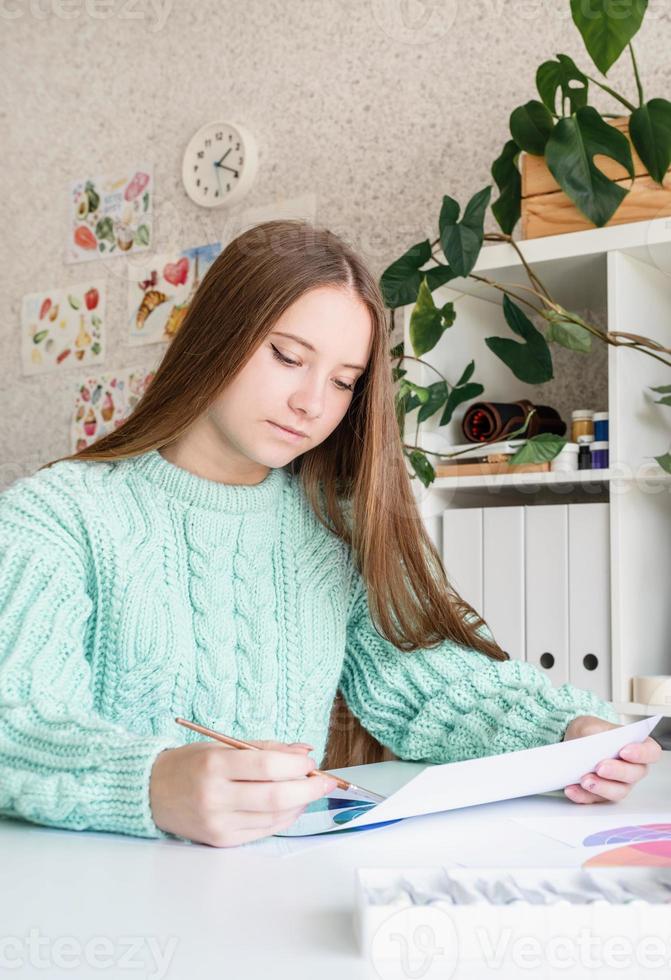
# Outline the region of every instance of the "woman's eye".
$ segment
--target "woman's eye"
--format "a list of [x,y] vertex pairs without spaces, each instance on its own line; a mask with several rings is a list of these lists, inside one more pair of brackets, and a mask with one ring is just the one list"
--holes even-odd
[[[272,352],[274,357],[284,364],[295,366],[299,364],[299,362],[290,359],[281,354],[281,352],[271,343]],[[351,386],[337,380],[334,382],[340,390],[346,390],[352,392],[354,391],[354,382]]]
[[274,356],[283,363],[293,365],[297,365],[299,362],[294,361],[287,358],[279,352],[279,351],[272,343],[271,346]]

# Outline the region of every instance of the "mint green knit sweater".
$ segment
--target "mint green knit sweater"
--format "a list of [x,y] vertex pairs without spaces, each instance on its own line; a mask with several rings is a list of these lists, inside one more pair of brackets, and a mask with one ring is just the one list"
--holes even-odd
[[567,684],[555,689],[539,669],[518,659],[500,663],[449,640],[432,649],[403,653],[379,635],[370,618],[365,587],[347,546],[318,522],[297,480],[286,468],[275,468],[257,486],[227,485],[200,478],[152,451],[118,463],[64,461],[16,481],[0,495],[0,813],[61,828],[111,831],[149,837],[168,837],[153,822],[149,799],[150,770],[159,751],[203,738],[173,721],[179,715],[239,738],[309,742],[318,765],[324,756],[330,710],[338,686],[361,723],[400,758],[441,763],[559,742],[570,719],[584,713],[619,722],[612,707],[592,694]]

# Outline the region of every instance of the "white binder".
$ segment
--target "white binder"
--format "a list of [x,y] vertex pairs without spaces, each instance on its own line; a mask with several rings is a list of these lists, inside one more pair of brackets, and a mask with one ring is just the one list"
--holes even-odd
[[537,666],[548,675],[553,684],[558,685],[569,681],[568,555],[567,543],[568,529],[568,510],[566,504],[525,506],[526,659]]
[[483,557],[482,508],[454,508],[443,511],[443,565],[449,581],[463,598],[482,616],[483,606]]
[[483,616],[499,645],[511,658],[524,660],[526,656],[525,637],[524,506],[497,506],[483,509]]
[[606,501],[586,504],[568,504],[569,604],[569,681],[576,686],[590,690],[605,700],[611,700],[610,600],[610,524],[609,505]]

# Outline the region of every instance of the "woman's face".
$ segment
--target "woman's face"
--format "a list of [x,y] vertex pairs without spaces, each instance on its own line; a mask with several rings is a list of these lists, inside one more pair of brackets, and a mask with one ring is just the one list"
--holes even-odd
[[[233,464],[237,457],[247,476],[252,477],[258,467],[280,467],[324,441],[342,420],[352,400],[354,384],[367,365],[372,343],[372,321],[366,306],[356,294],[348,290],[326,286],[315,288],[304,294],[286,310],[243,368],[214,401],[204,417],[220,441],[229,463]],[[301,436],[292,436],[278,426],[287,426],[305,434]]]

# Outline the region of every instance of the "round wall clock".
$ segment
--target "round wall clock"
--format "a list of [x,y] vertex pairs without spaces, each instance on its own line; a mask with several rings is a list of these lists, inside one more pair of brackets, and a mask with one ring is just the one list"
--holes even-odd
[[251,132],[238,123],[215,121],[203,125],[190,139],[183,156],[182,177],[186,192],[195,203],[205,207],[215,207],[236,203],[250,190],[256,174],[258,159],[256,142]]

